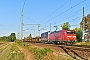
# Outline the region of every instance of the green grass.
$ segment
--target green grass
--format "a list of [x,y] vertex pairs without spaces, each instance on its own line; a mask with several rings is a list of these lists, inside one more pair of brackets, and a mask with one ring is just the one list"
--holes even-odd
[[90,42],[82,42],[81,45],[90,45]]
[[36,60],[44,60],[46,55],[53,52],[50,48],[47,48],[41,49],[33,47],[34,48],[30,47],[29,50],[29,52],[33,54]]
[[69,57],[68,57],[63,60],[75,60],[73,58]]
[[16,40],[15,43],[17,43],[21,46],[25,46],[25,43],[19,40]]
[[77,45],[90,45],[90,42],[79,42],[77,43],[75,44]]
[[75,60],[71,57],[61,56],[56,56],[56,58],[54,59],[59,60]]
[[0,59],[1,60],[25,60],[24,54],[13,44],[5,53]]

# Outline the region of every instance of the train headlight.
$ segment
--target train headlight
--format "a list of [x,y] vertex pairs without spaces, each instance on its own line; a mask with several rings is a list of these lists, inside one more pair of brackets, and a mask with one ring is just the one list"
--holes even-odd
[[77,42],[77,40],[74,41]]

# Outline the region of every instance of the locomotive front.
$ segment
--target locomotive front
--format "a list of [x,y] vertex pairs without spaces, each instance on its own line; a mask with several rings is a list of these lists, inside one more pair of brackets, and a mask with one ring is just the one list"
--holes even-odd
[[71,43],[72,42],[76,42],[76,34],[75,30],[67,30],[66,33],[66,40]]

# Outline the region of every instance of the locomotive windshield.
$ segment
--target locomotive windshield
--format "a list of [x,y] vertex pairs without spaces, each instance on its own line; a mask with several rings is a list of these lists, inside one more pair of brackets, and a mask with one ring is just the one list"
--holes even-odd
[[67,34],[75,34],[75,32],[73,31],[67,31]]

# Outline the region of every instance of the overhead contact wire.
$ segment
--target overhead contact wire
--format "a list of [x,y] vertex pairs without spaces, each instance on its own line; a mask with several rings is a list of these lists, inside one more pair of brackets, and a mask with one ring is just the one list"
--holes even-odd
[[60,14],[59,14],[46,22],[44,24],[50,21],[63,14],[75,7],[86,1],[87,0],[84,0],[79,3],[71,7],[65,11]]
[[61,6],[49,15],[44,19],[42,21],[47,19],[47,18],[53,14],[65,5],[70,1],[72,0],[69,0],[67,1]]

